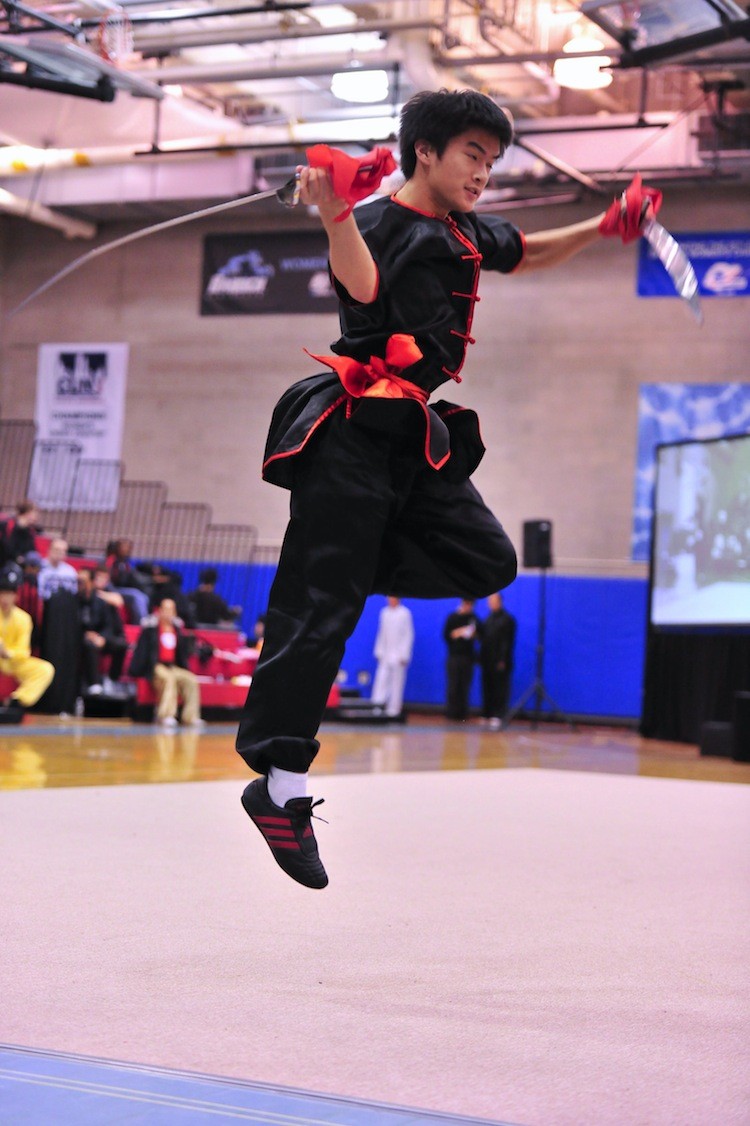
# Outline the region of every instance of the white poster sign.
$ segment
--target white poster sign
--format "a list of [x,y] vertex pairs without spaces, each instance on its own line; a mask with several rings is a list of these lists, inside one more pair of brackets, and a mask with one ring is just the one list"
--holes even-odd
[[39,348],[35,418],[37,426],[37,441],[29,488],[30,496],[43,508],[62,508],[80,511],[112,511],[116,508],[119,485],[119,462],[121,456],[128,354],[128,344],[44,344]]

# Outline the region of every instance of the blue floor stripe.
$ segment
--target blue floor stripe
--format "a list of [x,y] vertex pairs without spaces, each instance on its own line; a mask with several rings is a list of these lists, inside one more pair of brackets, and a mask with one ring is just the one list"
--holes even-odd
[[262,1123],[268,1126],[445,1126],[475,1123],[482,1126],[510,1126],[501,1123],[339,1097],[224,1078],[0,1044],[0,1123],[17,1126],[192,1126],[236,1122]]

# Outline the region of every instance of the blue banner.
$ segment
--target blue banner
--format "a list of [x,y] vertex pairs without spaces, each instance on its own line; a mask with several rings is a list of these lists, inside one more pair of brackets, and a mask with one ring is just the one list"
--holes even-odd
[[[699,292],[702,297],[737,297],[750,296],[750,231],[724,232],[674,233],[676,239],[692,263],[699,283]],[[674,286],[664,267],[645,238],[641,238],[639,248],[637,294],[643,297],[677,296]]]

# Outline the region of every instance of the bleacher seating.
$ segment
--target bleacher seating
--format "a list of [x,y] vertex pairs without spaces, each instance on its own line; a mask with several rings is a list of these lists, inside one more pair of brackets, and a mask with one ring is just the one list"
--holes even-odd
[[[246,648],[243,635],[237,631],[199,629],[184,633],[212,646],[214,653],[202,664],[196,652],[190,659],[190,667],[199,680],[202,712],[226,710],[230,713],[239,710],[244,703],[257,659],[257,653]],[[135,701],[136,718],[144,718],[151,713],[156,703],[156,697],[150,682],[142,677],[132,681],[127,674],[128,664],[140,632],[140,626],[126,625],[125,630],[129,648],[122,680],[126,683],[134,683],[136,687]],[[0,699],[11,693],[17,685],[14,678],[0,673]],[[339,687],[334,685],[329,696],[327,707],[329,711],[335,711],[341,703]],[[102,697],[95,697],[97,711],[101,711]]]
[[[218,564],[223,570],[223,592],[228,601],[245,605],[249,616],[259,611],[247,602],[247,570],[256,555],[258,532],[254,526],[241,524],[214,524],[210,505],[170,501],[164,482],[127,480],[122,462],[83,458],[69,443],[38,443],[34,421],[0,420],[0,506],[11,518],[15,502],[27,495],[35,456],[43,453],[48,462],[53,459],[59,481],[75,481],[75,493],[64,488],[65,508],[39,508],[43,532],[36,539],[37,551],[46,556],[52,536],[60,535],[76,547],[66,560],[76,568],[95,566],[104,555],[107,543],[116,538],[131,539],[135,557],[164,561],[183,572],[182,578],[193,585],[201,567]],[[236,630],[199,628],[192,633],[215,649],[208,661],[201,665],[197,653],[191,660],[191,669],[199,678],[202,710],[237,710],[243,705],[257,657],[244,648],[244,636]],[[151,686],[146,680],[127,681],[128,656],[122,681],[136,685],[136,719],[153,710],[155,699]],[[89,505],[90,497],[111,495],[113,481],[117,482],[115,507]],[[130,655],[141,627],[125,623]],[[334,685],[328,699],[329,713],[334,712],[341,700],[338,685]],[[7,695],[16,686],[13,679],[0,676],[0,695]],[[97,714],[102,714],[103,696],[95,696]]]
[[[239,631],[198,627],[194,630],[182,630],[184,634],[212,647],[214,653],[202,663],[197,651],[189,659],[189,668],[198,677],[202,712],[215,709],[237,710],[243,706],[258,657],[257,651],[247,648],[244,637]],[[153,708],[156,703],[156,696],[150,682],[143,677],[135,680],[136,688],[135,706],[137,712]],[[127,683],[129,661],[140,634],[141,626],[125,625],[128,651],[124,668],[123,678]],[[340,691],[338,685],[333,685],[326,705],[330,712],[340,705]]]
[[[210,646],[214,651],[207,661],[201,662],[197,650],[191,657],[189,663],[190,670],[198,677],[200,685],[201,708],[239,708],[243,705],[257,660],[257,652],[247,648],[242,634],[236,631],[199,628],[195,630],[183,630],[184,634]],[[137,678],[136,683],[136,706],[155,706],[156,697],[150,682],[144,678]],[[127,681],[129,662],[142,628],[137,625],[125,625],[125,632],[129,647],[124,668],[123,679]]]

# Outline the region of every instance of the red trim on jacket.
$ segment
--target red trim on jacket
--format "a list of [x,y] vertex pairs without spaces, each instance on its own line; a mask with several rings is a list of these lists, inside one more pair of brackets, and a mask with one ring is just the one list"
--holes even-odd
[[299,445],[293,449],[275,454],[264,461],[262,468],[263,472],[273,461],[290,457],[300,453],[316,430],[338,407],[348,399],[347,393],[343,393],[339,398],[324,411],[312,425]]
[[443,366],[441,370],[456,382],[461,382],[460,372],[465,362],[467,345],[475,342],[470,332],[474,315],[475,306],[479,299],[477,294],[482,256],[479,250],[460,229],[455,221],[448,215],[444,221],[454,236],[470,253],[462,256],[462,260],[473,261],[474,270],[471,293],[466,296],[468,307],[465,330],[463,334],[455,330],[451,330],[451,334],[458,336],[465,341],[462,359],[457,367],[453,372]]

